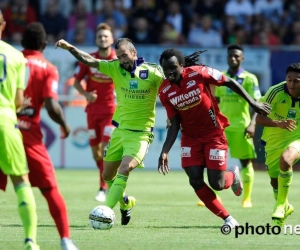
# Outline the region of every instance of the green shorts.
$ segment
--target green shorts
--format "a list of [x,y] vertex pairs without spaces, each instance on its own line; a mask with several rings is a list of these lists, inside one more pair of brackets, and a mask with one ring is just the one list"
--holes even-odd
[[0,167],[3,173],[7,175],[21,176],[28,173],[25,151],[24,149],[22,136],[20,131],[16,128],[0,127]]
[[276,149],[272,148],[271,149],[266,146],[265,151],[265,156],[266,160],[265,162],[269,176],[272,178],[276,178],[279,176],[280,168],[280,159],[282,154],[287,148],[291,147],[295,148],[298,152],[298,157],[295,162],[299,160],[300,158],[300,140],[299,140],[292,142],[282,146],[282,147]]
[[230,156],[233,158],[244,160],[245,159],[253,159],[257,158],[254,145],[253,140],[252,138],[246,139],[244,133],[244,131],[230,131],[226,129],[225,130],[226,138],[228,142],[228,144],[230,151]]
[[116,128],[113,132],[104,154],[104,160],[108,162],[120,161],[125,156],[129,156],[133,158],[140,164],[139,167],[143,167],[143,161],[148,151],[149,146],[153,142],[154,136],[152,132],[136,132],[128,130]]

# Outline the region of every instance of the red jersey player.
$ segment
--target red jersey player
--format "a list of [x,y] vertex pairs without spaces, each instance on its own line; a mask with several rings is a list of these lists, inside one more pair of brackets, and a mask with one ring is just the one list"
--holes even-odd
[[24,92],[24,106],[21,112],[18,113],[18,119],[19,127],[22,133],[29,170],[29,177],[31,185],[39,188],[47,201],[50,213],[55,222],[57,228],[61,239],[61,246],[62,250],[76,250],[77,248],[70,239],[70,231],[66,205],[62,196],[59,191],[54,168],[45,146],[42,141],[42,136],[40,124],[40,111],[44,104],[51,119],[60,125],[62,133],[61,138],[65,138],[70,134],[70,129],[65,120],[60,106],[57,101],[58,73],[56,67],[46,60],[42,53],[46,45],[46,33],[41,23],[32,23],[28,25],[23,34],[22,41],[22,45],[24,48],[23,54],[27,60],[27,65],[29,72],[27,86]]
[[[93,157],[99,169],[100,181],[100,188],[95,199],[101,202],[106,201],[107,185],[102,177],[103,167],[103,154],[109,140],[114,127],[112,124],[112,117],[115,110],[115,103],[114,86],[111,78],[103,74],[96,69],[88,66],[80,62],[75,71],[75,81],[74,86],[81,94],[85,96],[89,103],[86,107],[88,129],[89,131],[89,139]],[[114,42],[111,27],[105,23],[101,23],[97,26],[96,37],[96,44],[98,47],[98,51],[90,54],[97,59],[102,59],[107,60],[116,59],[116,54],[111,46]],[[87,83],[85,91],[83,87],[80,83],[80,81],[85,78]]]
[[160,87],[159,92],[160,99],[166,110],[170,124],[166,138],[159,158],[158,167],[159,172],[165,174],[169,172],[168,159],[168,153],[176,139],[181,126],[181,155],[182,165],[196,194],[204,203],[209,210],[224,220],[224,226],[232,228],[238,226],[238,222],[231,216],[217,198],[215,194],[204,181],[203,171],[205,167],[207,168],[208,180],[211,187],[216,190],[222,190],[231,187],[235,195],[239,196],[242,192],[242,185],[239,174],[239,170],[237,166],[231,167],[227,172],[227,142],[224,133],[224,128],[230,125],[225,116],[221,114],[216,101],[210,89],[210,85],[214,85],[219,86],[223,85],[228,87],[245,99],[257,113],[264,114],[268,114],[271,107],[267,104],[262,104],[257,102],[249,96],[239,83],[232,79],[223,75],[220,71],[203,65],[196,65],[200,52],[196,52],[190,56],[184,57],[181,52],[175,49],[167,49],[161,54],[160,63],[163,69],[166,79]]

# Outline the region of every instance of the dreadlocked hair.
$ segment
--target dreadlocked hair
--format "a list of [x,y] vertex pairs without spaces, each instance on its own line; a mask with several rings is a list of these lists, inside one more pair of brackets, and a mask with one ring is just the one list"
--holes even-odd
[[197,66],[197,65],[199,66],[203,65],[203,64],[199,62],[199,58],[200,54],[201,54],[207,51],[208,50],[204,50],[202,51],[196,51],[190,55],[184,57],[184,62],[183,66],[186,67],[193,66]]

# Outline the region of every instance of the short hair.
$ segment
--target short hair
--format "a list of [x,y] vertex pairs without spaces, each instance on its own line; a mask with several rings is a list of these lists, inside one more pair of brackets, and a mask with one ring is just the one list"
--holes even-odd
[[234,50],[239,50],[243,52],[244,52],[244,51],[243,47],[237,44],[233,44],[229,46],[228,45],[227,51]]
[[110,26],[106,23],[100,23],[96,28],[96,32],[98,32],[100,30],[108,30],[112,32],[111,26]]
[[132,51],[135,50],[135,47],[132,40],[128,38],[119,38],[116,43],[115,45],[115,49],[117,50],[119,49],[121,45],[125,45],[126,46],[128,50]]
[[35,50],[39,50],[43,47],[46,42],[46,33],[44,28],[42,24],[38,22],[33,22],[28,25],[23,33],[21,42],[22,46],[26,49]]
[[290,72],[295,72],[300,73],[300,63],[293,63],[289,65],[286,70],[286,74],[288,74]]

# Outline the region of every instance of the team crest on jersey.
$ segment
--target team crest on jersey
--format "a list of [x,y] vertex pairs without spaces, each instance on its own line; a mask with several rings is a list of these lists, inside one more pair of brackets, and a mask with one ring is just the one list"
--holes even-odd
[[139,74],[139,78],[142,79],[147,79],[148,77],[148,70],[140,70]]
[[190,73],[188,76],[188,77],[192,77],[198,74],[199,73],[195,71],[195,72]]
[[136,80],[131,80],[129,83],[129,89],[138,89],[138,81]]
[[192,80],[187,83],[187,87],[185,88],[189,88],[195,85],[196,83],[196,81],[194,80]]
[[288,111],[287,118],[296,118],[297,110],[289,109]]

